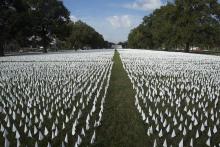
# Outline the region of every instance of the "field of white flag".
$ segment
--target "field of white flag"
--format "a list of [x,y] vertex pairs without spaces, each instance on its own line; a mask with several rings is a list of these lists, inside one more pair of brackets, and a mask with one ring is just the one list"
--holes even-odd
[[134,103],[146,127],[146,131],[148,138],[154,147],[159,146],[167,147],[174,146],[184,147],[185,146],[220,146],[220,104],[219,100],[220,92],[220,58],[217,56],[201,55],[181,53],[175,53],[138,50],[119,50],[122,59],[123,65],[126,70],[136,92]]
[[[0,146],[8,147],[11,146],[33,146],[37,147],[70,146],[78,147],[85,146],[96,146],[98,128],[102,128],[102,120],[108,95],[108,88],[112,87],[110,83],[112,70],[116,69],[113,63],[114,50],[94,50],[92,51],[84,51],[54,54],[15,56],[4,57],[0,58]],[[118,49],[124,69],[125,77],[128,75],[136,95],[131,97],[133,101],[131,104],[138,115],[137,119],[144,127],[148,144],[145,146],[151,146],[155,147],[160,146],[167,147],[176,146],[180,147],[191,146],[220,146],[220,60],[219,56],[204,55],[181,53],[128,49]],[[121,121],[119,117],[117,122],[123,122],[123,115]],[[117,112],[124,108],[118,107]],[[130,88],[125,90],[133,90],[130,85]],[[112,122],[113,126],[118,123]],[[118,74],[114,71],[112,75]],[[116,117],[112,113],[111,117]],[[101,135],[102,139],[106,137]]]
[[0,146],[33,146],[37,147],[46,146],[72,146],[77,147],[81,145],[87,146],[94,143],[96,138],[96,128],[101,125],[102,115],[103,112],[106,94],[109,84],[111,69],[113,64],[112,59],[115,50],[108,50],[106,51],[91,51],[75,53],[24,56],[4,57],[0,59]]

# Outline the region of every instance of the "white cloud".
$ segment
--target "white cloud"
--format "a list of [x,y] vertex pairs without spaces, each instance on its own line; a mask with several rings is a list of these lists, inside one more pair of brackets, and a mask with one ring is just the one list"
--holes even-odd
[[161,0],[136,0],[135,2],[127,4],[126,4],[123,6],[127,8],[134,9],[148,11],[148,12],[161,7],[163,4]]
[[70,20],[74,22],[78,21],[78,18],[76,16],[72,15],[70,16]]
[[116,15],[114,16],[113,16],[107,18],[108,23],[109,21],[111,25],[116,28],[130,28],[132,25],[132,20],[131,16],[127,15],[118,16]]
[[[91,18],[91,17],[86,20],[87,24],[88,24],[93,27],[97,31],[101,34],[103,35],[104,39],[109,41],[112,42],[116,43],[126,41],[129,33],[130,33],[131,29],[139,25],[142,21],[143,16],[141,15],[133,15],[124,14],[120,15],[116,15],[117,17],[128,16],[128,17],[130,20],[129,25],[128,25],[124,25],[123,28],[121,24],[120,27],[113,26],[111,22],[110,23],[110,18],[115,18],[114,16],[106,17],[105,18],[101,17],[97,17]],[[82,19],[82,17],[79,18]],[[102,20],[104,19],[105,21]],[[119,26],[118,24],[117,26]],[[128,26],[130,26],[129,28]]]

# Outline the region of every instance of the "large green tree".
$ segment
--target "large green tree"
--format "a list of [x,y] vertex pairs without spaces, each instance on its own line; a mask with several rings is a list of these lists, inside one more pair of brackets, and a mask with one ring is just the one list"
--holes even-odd
[[97,32],[91,27],[85,23],[81,21],[76,21],[78,22],[73,22],[69,24],[71,27],[71,33],[68,39],[69,45],[70,43],[70,48],[79,49],[81,49],[85,47],[94,48],[103,48],[107,46],[107,44],[103,38],[103,36]]
[[30,43],[30,38],[38,38],[38,45],[44,46],[44,52],[47,52],[47,48],[49,44],[53,39],[57,38],[64,41],[69,34],[69,30],[67,26],[70,20],[69,17],[69,12],[64,6],[62,1],[56,0],[0,0],[0,32],[1,30],[0,39],[0,56],[4,56],[4,45],[14,40],[22,47],[27,47]]
[[166,49],[172,46],[175,42],[173,37],[175,32],[174,29],[173,25],[175,17],[175,8],[174,6],[169,4],[169,5],[161,7],[160,9],[156,9],[153,14],[149,16],[145,16],[143,19],[143,23],[133,30],[131,32],[129,35],[128,39],[128,43],[129,47],[134,48],[145,48],[149,49],[156,48],[166,48]]
[[149,49],[153,47],[153,43],[152,34],[150,30],[150,29],[147,28],[149,27],[142,24],[137,27],[138,28],[133,29],[129,35],[128,40],[128,47],[133,48],[138,48],[145,49],[143,48]]
[[129,36],[128,41],[129,47],[138,48],[149,48],[150,44],[154,48],[161,48],[170,49],[178,47],[183,48],[188,53],[191,46],[195,46],[203,48],[210,48],[219,47],[220,38],[218,34],[220,33],[220,6],[217,0],[193,0],[195,1],[187,0],[177,0],[172,3],[168,3],[167,5],[155,10],[150,16],[145,17],[143,23],[132,31]]
[[38,36],[42,38],[41,43],[42,44],[44,48],[44,52],[47,52],[47,48],[52,38],[56,38],[56,37],[62,40],[64,40],[66,36],[67,38],[68,33],[68,29],[67,25],[69,22],[69,12],[64,6],[62,1],[54,0],[27,0],[30,6],[30,11],[32,21],[33,35]]
[[187,0],[177,0],[175,1],[176,11],[176,18],[177,18],[175,23],[177,30],[177,31],[176,35],[185,46],[185,51],[189,53],[190,46],[195,45],[203,47],[208,45],[213,46],[214,46],[216,42],[215,39],[218,35],[219,29],[219,9],[219,5],[217,1],[218,0],[193,0],[195,1]]
[[[152,19],[147,21],[151,21],[151,23],[149,27],[151,32],[152,32],[152,38],[154,43],[154,47],[157,48],[164,48],[167,50],[175,45],[176,41],[176,38],[174,37],[176,32],[174,23],[176,18],[175,13],[176,9],[174,5],[169,4],[166,6],[164,6],[159,9],[156,9],[153,14]],[[146,21],[145,18],[144,21]],[[144,23],[145,25],[145,22]]]

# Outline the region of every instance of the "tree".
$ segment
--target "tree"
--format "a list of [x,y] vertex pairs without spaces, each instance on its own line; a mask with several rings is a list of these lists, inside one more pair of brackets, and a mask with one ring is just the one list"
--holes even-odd
[[33,0],[28,0],[28,2],[30,6],[32,22],[33,31],[33,35],[40,36],[42,39],[41,44],[43,45],[45,54],[47,52],[47,48],[52,38],[59,38],[60,40],[64,40],[67,35],[68,37],[68,30],[67,25],[69,22],[69,12],[64,6],[62,1],[54,0],[37,0],[39,1]]
[[13,6],[15,9],[16,10],[14,14],[9,17],[11,17],[10,19],[12,20],[10,24],[11,25],[11,29],[10,31],[13,36],[11,39],[11,40],[15,40],[19,45],[23,47],[27,45],[28,43],[28,35],[29,37],[32,33],[31,18],[29,11],[29,6],[25,0],[14,0],[13,2]]
[[172,48],[181,47],[185,47],[185,52],[189,52],[191,46],[197,46],[203,48],[207,48],[212,47],[219,46],[220,39],[218,34],[220,33],[220,6],[217,0],[193,0],[195,1],[187,0],[177,0],[173,3],[168,3],[167,5],[155,10],[150,16],[146,16],[143,21],[142,24],[133,30],[131,32],[128,39],[128,44],[132,47],[145,48],[149,48],[149,45],[151,45],[155,48],[164,48],[167,50]]
[[199,46],[204,46],[209,45],[211,46],[215,44],[214,38],[215,38],[219,35],[214,32],[219,32],[219,21],[220,21],[218,12],[219,6],[217,0],[193,0],[195,1],[187,0],[176,0],[175,4],[177,9],[176,13],[177,17],[176,23],[177,29],[177,35],[185,45],[185,52],[189,52],[190,45],[194,45],[195,44]]
[[164,48],[168,49],[169,48],[174,44],[175,44],[175,38],[173,38],[173,37],[175,33],[173,25],[173,22],[175,18],[174,11],[175,13],[175,8],[173,5],[169,4],[167,5],[155,10],[154,13],[149,16],[145,16],[141,25],[139,25],[136,29],[132,30],[129,36],[128,41],[129,47],[148,48],[146,49],[157,48]]
[[4,45],[12,36],[10,35],[11,25],[10,25],[12,20],[10,19],[11,17],[15,12],[16,11],[14,7],[13,6],[13,1],[11,0],[1,0],[0,3],[0,33],[1,31],[0,36],[0,56],[4,56]]
[[16,41],[22,47],[28,46],[30,43],[30,37],[32,42],[33,38],[38,39],[38,45],[44,46],[44,52],[47,52],[47,47],[52,40],[56,38],[62,41],[66,39],[69,34],[69,29],[66,27],[69,22],[69,11],[65,7],[61,1],[55,0],[1,0],[0,5],[0,32],[1,30],[0,39],[0,56],[4,56],[4,49],[3,45],[10,42]]
[[69,24],[71,27],[71,34],[68,39],[69,45],[70,43],[70,48],[81,49],[85,48],[83,47],[90,48],[103,48],[107,45],[102,35],[101,35],[97,32],[91,27],[85,23],[81,21],[76,21],[78,22],[73,22]]
[[129,33],[128,42],[128,46],[131,48],[150,48],[151,45],[150,45],[152,42],[152,36],[150,32],[146,32],[146,30],[145,30],[143,25],[140,25],[140,26],[131,31],[130,35]]
[[174,5],[170,4],[163,6],[159,9],[156,9],[151,17],[152,18],[150,28],[152,35],[152,39],[154,43],[154,47],[159,48],[164,48],[167,50],[173,47],[176,43],[176,38],[174,37],[176,32],[175,29],[175,24],[174,26],[175,20],[176,19],[175,12],[176,10]]

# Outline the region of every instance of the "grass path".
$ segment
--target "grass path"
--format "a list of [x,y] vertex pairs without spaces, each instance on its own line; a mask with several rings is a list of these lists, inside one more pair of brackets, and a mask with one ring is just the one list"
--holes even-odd
[[142,147],[146,146],[146,132],[144,128],[144,125],[134,105],[134,100],[135,92],[132,87],[132,83],[130,81],[126,72],[123,67],[119,54],[116,50],[113,60],[114,60],[114,65],[113,65],[111,78],[107,96],[106,99],[105,107],[103,115],[102,126],[97,129],[97,133],[96,144],[93,146],[108,147]]

